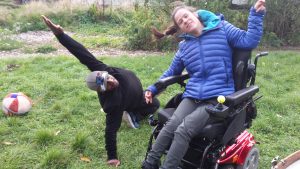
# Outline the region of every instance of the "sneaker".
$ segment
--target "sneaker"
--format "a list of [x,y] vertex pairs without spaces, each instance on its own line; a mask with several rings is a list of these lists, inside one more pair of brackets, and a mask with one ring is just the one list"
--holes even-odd
[[153,165],[149,163],[145,160],[144,160],[142,164],[142,167],[140,168],[145,169],[159,169],[159,166],[157,165]]
[[131,112],[124,111],[123,114],[123,118],[122,116],[123,121],[125,121],[129,127],[133,128],[134,129],[138,129],[139,127],[139,122],[138,122],[135,114]]

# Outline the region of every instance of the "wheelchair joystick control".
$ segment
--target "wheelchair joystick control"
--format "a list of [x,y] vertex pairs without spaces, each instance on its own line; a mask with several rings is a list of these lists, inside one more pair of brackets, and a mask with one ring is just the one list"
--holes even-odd
[[223,104],[225,101],[226,100],[224,96],[221,95],[220,97],[219,95],[217,99],[218,103],[216,106],[216,109],[221,110],[223,109]]
[[226,100],[224,96],[220,96],[217,98],[218,104],[214,106],[213,105],[211,106],[206,107],[206,111],[213,117],[220,119],[226,119],[224,118],[228,117],[229,113],[229,108],[225,105],[222,104],[226,101],[224,100]]

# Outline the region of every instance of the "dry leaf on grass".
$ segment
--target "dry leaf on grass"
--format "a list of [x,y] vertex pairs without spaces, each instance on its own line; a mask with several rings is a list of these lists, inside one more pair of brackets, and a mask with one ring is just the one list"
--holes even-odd
[[79,160],[87,162],[91,162],[91,159],[89,157],[85,157],[83,156],[79,158],[81,159]]

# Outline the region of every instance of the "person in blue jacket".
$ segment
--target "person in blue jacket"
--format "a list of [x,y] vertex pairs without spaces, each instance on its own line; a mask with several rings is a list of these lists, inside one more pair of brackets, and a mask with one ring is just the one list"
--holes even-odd
[[[209,119],[209,115],[204,108],[211,104],[211,99],[215,99],[219,95],[228,95],[234,93],[234,83],[232,71],[232,48],[251,49],[256,48],[260,41],[263,31],[263,20],[266,9],[265,6],[265,0],[258,0],[250,10],[248,21],[248,27],[247,31],[238,28],[226,21],[222,15],[218,16],[209,11],[201,10],[195,12],[191,11],[189,7],[181,6],[175,8],[172,14],[172,19],[175,24],[162,35],[168,35],[179,31],[184,32],[182,36],[184,40],[179,43],[179,48],[173,59],[169,69],[164,72],[160,79],[175,75],[180,75],[185,68],[190,77],[183,94],[181,102],[170,119],[161,131],[142,165],[142,169],[158,169],[161,156],[170,145],[170,147],[165,160],[160,169],[177,169],[181,160],[187,151],[190,140],[203,128]],[[153,96],[157,94],[157,88],[153,85],[148,88],[148,90],[145,95],[146,102],[151,103]]]

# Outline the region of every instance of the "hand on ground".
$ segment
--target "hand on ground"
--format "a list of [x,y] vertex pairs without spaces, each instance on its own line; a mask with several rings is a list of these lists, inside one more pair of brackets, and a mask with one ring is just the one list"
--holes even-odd
[[112,160],[108,160],[107,163],[109,166],[117,167],[120,166],[120,161],[117,159],[110,159]]

